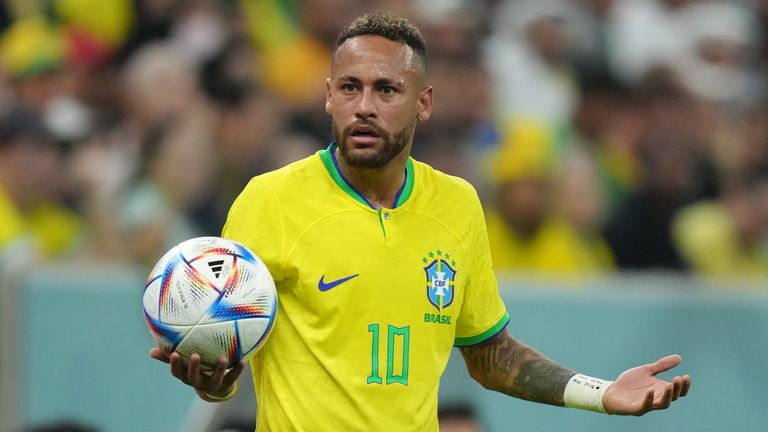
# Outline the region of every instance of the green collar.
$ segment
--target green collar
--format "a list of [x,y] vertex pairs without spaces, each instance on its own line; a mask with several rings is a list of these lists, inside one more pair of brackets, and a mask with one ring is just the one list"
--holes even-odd
[[[319,154],[327,170],[336,184],[345,192],[357,201],[373,209],[376,209],[365,196],[350,183],[344,176],[339,167],[334,154],[336,143],[331,143],[327,148],[320,151]],[[413,165],[410,156],[407,160],[405,170],[405,180],[402,186],[396,195],[394,208],[397,208],[406,202],[413,192],[414,174]]]

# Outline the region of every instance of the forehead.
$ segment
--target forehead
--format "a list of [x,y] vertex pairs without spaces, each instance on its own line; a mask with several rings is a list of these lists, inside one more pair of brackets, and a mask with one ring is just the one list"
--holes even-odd
[[390,40],[381,36],[365,35],[351,38],[344,42],[337,50],[333,62],[332,73],[334,77],[346,75],[374,74],[400,76],[416,75],[418,71],[416,58],[412,48],[404,43]]

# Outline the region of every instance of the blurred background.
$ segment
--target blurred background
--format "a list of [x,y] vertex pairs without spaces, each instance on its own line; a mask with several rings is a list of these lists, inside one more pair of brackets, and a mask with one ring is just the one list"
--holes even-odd
[[412,19],[426,36],[435,104],[432,119],[416,130],[413,157],[472,182],[483,200],[494,262],[510,312],[512,333],[566,365],[589,374],[608,377],[673,351],[684,355],[683,372],[695,375],[692,395],[670,411],[632,420],[536,406],[490,394],[469,381],[460,359],[451,359],[440,391],[447,418],[490,432],[516,426],[516,430],[768,430],[764,388],[768,381],[768,285],[768,0],[5,0],[0,2],[0,425],[1,431],[173,431],[251,430],[257,407],[251,393],[221,405],[204,404],[147,354],[152,342],[140,317],[141,290],[149,268],[168,248],[189,237],[219,234],[231,202],[250,178],[328,146],[331,126],[322,106],[335,35],[354,17],[371,10],[387,10]]

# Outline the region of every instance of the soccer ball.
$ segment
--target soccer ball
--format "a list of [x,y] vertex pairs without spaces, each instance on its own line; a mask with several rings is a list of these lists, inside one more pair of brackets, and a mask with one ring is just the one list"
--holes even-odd
[[277,297],[274,282],[264,263],[246,247],[234,241],[217,237],[200,237],[184,241],[171,249],[159,260],[150,274],[144,290],[143,303],[145,321],[155,342],[168,355],[177,351],[185,361],[193,353],[200,354],[202,370],[212,370],[221,356],[228,357],[228,368],[256,353],[266,341],[273,327],[277,313]]

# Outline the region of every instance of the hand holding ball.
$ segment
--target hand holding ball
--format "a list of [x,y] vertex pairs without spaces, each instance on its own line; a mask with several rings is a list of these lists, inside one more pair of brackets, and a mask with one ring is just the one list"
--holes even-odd
[[160,349],[168,356],[177,351],[185,360],[194,353],[199,353],[202,370],[212,370],[221,356],[228,358],[228,368],[255,354],[265,343],[273,327],[277,313],[277,297],[274,282],[264,263],[252,252],[237,242],[217,237],[199,237],[182,242],[166,253],[158,262],[150,274],[143,295],[144,317],[150,333]]

